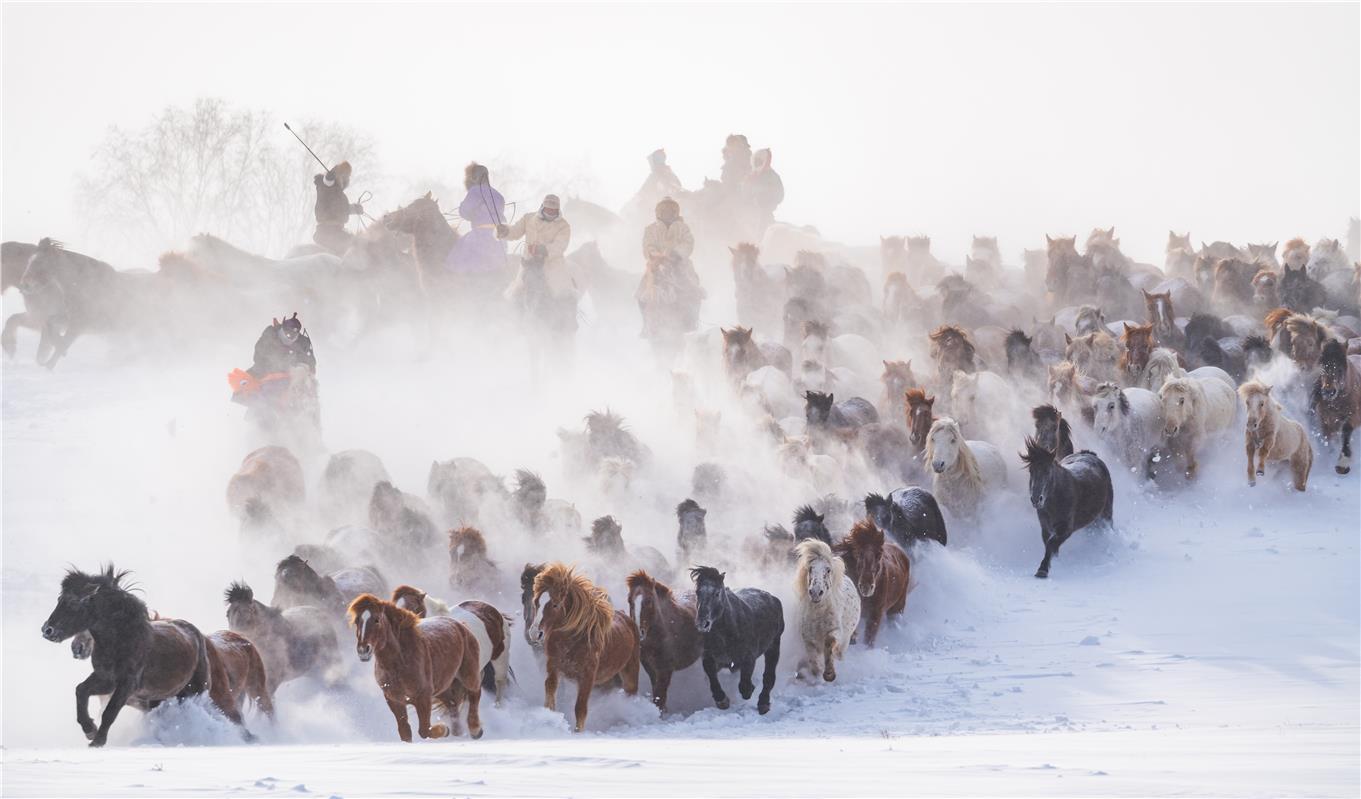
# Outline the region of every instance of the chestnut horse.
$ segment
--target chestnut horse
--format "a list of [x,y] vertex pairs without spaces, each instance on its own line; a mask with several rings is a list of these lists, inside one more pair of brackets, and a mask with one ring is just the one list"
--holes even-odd
[[671,588],[639,568],[627,577],[629,613],[639,632],[641,665],[651,681],[653,702],[664,714],[671,680],[674,673],[695,663],[703,653],[703,638],[696,626],[696,603],[693,591],[675,595]]
[[560,674],[577,681],[574,731],[581,732],[585,727],[592,688],[619,678],[627,695],[637,695],[640,663],[639,632],[629,615],[613,609],[606,592],[565,564],[551,562],[534,579],[533,600],[538,613],[530,636],[541,640],[547,657],[544,702],[549,711],[556,710],[556,697]]
[[1125,322],[1121,338],[1124,350],[1119,359],[1119,368],[1125,386],[1140,386],[1140,381],[1154,347],[1153,334],[1153,324],[1139,325],[1131,325]]
[[434,616],[446,616],[464,623],[477,641],[479,654],[478,663],[483,689],[494,692],[496,706],[500,705],[511,674],[509,659],[510,627],[512,618],[488,603],[477,600],[466,600],[453,607],[417,588],[403,584],[393,590],[391,603],[412,612],[422,619]]
[[449,617],[421,618],[414,613],[371,594],[363,594],[350,603],[348,610],[349,621],[356,634],[356,653],[363,663],[375,658],[374,677],[395,719],[401,741],[411,742],[412,736],[406,707],[410,703],[416,710],[421,738],[440,738],[452,733],[444,724],[431,724],[432,705],[437,700],[449,714],[453,734],[459,734],[459,709],[464,700],[468,701],[468,725],[470,736],[475,740],[483,736],[478,712],[481,689],[479,675],[479,647],[472,633],[465,624]]
[[906,407],[906,420],[913,457],[920,461],[926,446],[928,435],[932,424],[936,418],[933,412],[935,397],[927,395],[926,391],[920,388],[912,388],[905,391],[904,400]]
[[866,519],[856,523],[848,535],[835,545],[834,549],[846,564],[846,575],[853,580],[861,596],[861,617],[865,625],[865,646],[873,646],[881,624],[887,615],[898,615],[904,612],[910,580],[910,562],[906,553],[894,543],[885,541],[885,535],[873,521]]

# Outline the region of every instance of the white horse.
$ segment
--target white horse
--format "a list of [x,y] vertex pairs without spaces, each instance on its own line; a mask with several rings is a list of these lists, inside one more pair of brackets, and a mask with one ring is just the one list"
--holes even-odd
[[990,371],[982,371],[970,374],[957,370],[953,376],[950,400],[950,412],[959,425],[971,434],[988,441],[1005,441],[1011,433],[1025,428],[1025,420],[1016,418],[1018,405],[1014,400],[1017,390],[1002,377]]
[[954,516],[974,520],[987,496],[1005,490],[1007,483],[1007,470],[1005,461],[997,448],[983,441],[966,441],[957,421],[949,417],[941,417],[934,422],[928,435],[924,460],[933,472],[932,492],[940,504]]
[[1198,451],[1206,439],[1228,429],[1233,423],[1238,405],[1238,397],[1232,382],[1222,380],[1218,375],[1205,373],[1203,367],[1184,377],[1174,377],[1165,382],[1159,392],[1163,413],[1165,439],[1174,452],[1180,452],[1187,460],[1186,474],[1190,479],[1195,477]]
[[797,673],[799,679],[814,675],[821,671],[824,681],[835,681],[835,661],[843,657],[858,623],[861,610],[860,596],[853,582],[846,574],[844,560],[834,555],[828,544],[816,539],[806,539],[797,546],[796,602],[799,629],[805,648],[805,654],[798,664]]
[[1160,443],[1163,430],[1162,407],[1158,394],[1145,389],[1134,387],[1123,389],[1113,382],[1106,382],[1099,385],[1091,400],[1094,413],[1093,427],[1097,435],[1126,467],[1138,467],[1143,464],[1149,452]]

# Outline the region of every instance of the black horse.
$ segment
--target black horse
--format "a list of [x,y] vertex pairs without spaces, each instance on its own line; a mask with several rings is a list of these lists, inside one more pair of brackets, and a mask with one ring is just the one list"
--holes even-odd
[[679,565],[693,562],[693,557],[705,549],[707,541],[706,519],[707,511],[691,498],[687,498],[675,508],[678,521],[678,529],[677,540]]
[[1045,404],[1032,408],[1032,416],[1035,427],[1035,438],[1041,446],[1054,453],[1057,458],[1062,459],[1075,452],[1069,423],[1053,405]]
[[689,570],[696,585],[697,607],[696,624],[704,639],[702,662],[717,708],[728,709],[729,701],[718,681],[719,667],[740,671],[739,691],[743,699],[749,699],[755,687],[752,681],[756,659],[763,656],[763,681],[757,704],[758,712],[763,715],[770,710],[770,695],[775,682],[780,652],[780,639],[784,629],[783,609],[779,599],[761,589],[747,588],[735,593],[724,585],[725,574],[712,567],[700,566]]
[[819,540],[831,546],[832,542],[831,535],[824,522],[824,515],[819,513],[810,505],[803,505],[796,510],[793,520],[793,531],[795,542],[811,539]]
[[[42,635],[47,641],[60,642],[88,630],[94,642],[91,675],[76,686],[76,718],[92,747],[104,746],[111,726],[126,703],[147,712],[167,699],[192,697],[211,690],[211,669],[205,637],[190,623],[179,620],[149,620],[146,605],[122,584],[128,572],[118,572],[110,564],[102,573],[88,574],[72,569],[64,577],[56,606],[42,628]],[[97,728],[89,714],[88,704],[91,695],[109,696]]]
[[929,491],[916,486],[894,489],[887,497],[874,493],[867,494],[864,500],[866,515],[878,528],[888,533],[898,545],[904,548],[917,541],[931,540],[945,546],[947,542],[947,533],[945,521],[935,498]]
[[806,421],[810,432],[828,432],[846,435],[855,433],[858,428],[878,421],[878,414],[873,404],[864,398],[854,397],[839,403],[834,402],[834,395],[830,393],[808,391],[804,392]]
[[1061,459],[1034,439],[1027,437],[1026,442],[1027,451],[1020,456],[1028,469],[1032,505],[1036,509],[1046,552],[1035,576],[1047,579],[1052,558],[1073,532],[1099,520],[1109,525],[1113,517],[1113,492],[1110,474],[1104,462],[1092,451],[1083,450]]
[[1039,355],[1033,348],[1032,338],[1019,329],[1012,329],[1004,340],[1008,374],[1015,378],[1038,380],[1044,377],[1045,373],[1044,365]]
[[1305,266],[1293,271],[1290,266],[1286,265],[1280,281],[1280,294],[1282,306],[1299,313],[1311,313],[1314,309],[1327,304],[1327,293],[1323,285],[1309,276]]

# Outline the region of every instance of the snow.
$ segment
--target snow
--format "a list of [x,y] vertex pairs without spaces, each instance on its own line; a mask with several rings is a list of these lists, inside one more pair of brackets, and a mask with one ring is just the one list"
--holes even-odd
[[[676,676],[671,715],[660,720],[647,700],[606,692],[593,697],[587,733],[573,735],[564,713],[542,709],[542,673],[515,623],[511,659],[519,681],[500,709],[483,699],[484,738],[400,743],[369,671],[343,642],[352,678],[332,694],[302,680],[280,690],[277,725],[252,715],[247,722],[264,742],[245,746],[230,725],[198,702],[166,706],[147,716],[125,709],[104,750],[88,750],[71,713],[72,689],[89,668],[37,634],[67,563],[88,569],[107,559],[133,570],[151,608],[195,621],[206,632],[226,626],[219,592],[241,575],[264,589],[280,552],[263,543],[239,540],[221,491],[247,448],[239,408],[226,403],[224,374],[238,352],[208,353],[181,365],[139,355],[113,368],[108,344],[84,338],[53,374],[19,360],[4,366],[3,791],[6,796],[717,795],[1356,795],[1361,789],[1361,569],[1361,479],[1332,474],[1331,453],[1319,452],[1307,494],[1293,494],[1280,474],[1246,487],[1236,432],[1218,442],[1195,489],[1168,494],[1145,491],[1117,474],[1116,531],[1078,533],[1063,549],[1047,582],[1031,577],[1041,550],[1033,512],[1019,492],[975,531],[917,556],[906,616],[882,635],[879,649],[853,648],[832,684],[794,684],[797,625],[789,625],[772,711],[764,717],[732,690],[737,675],[722,676],[735,702],[728,712],[714,709],[698,667]],[[459,355],[435,364],[319,350],[326,441],[333,450],[359,445],[379,453],[400,486],[419,492],[430,459],[466,454],[485,459],[499,474],[524,463],[545,470],[550,496],[570,495],[555,472],[553,429],[608,401],[658,453],[682,436],[653,397],[670,397],[666,374],[610,372],[642,347],[630,342],[600,362],[581,358],[576,379],[550,392],[531,392],[513,369],[478,371],[492,355]],[[642,505],[623,515],[626,539],[671,551],[676,522],[665,506]],[[614,510],[596,496],[579,505],[586,519]],[[670,495],[686,491],[689,467],[674,465]],[[781,496],[769,513],[775,521],[794,507]],[[477,390],[453,391],[468,374],[480,374]],[[557,706],[569,713],[575,687],[568,683]],[[791,589],[778,581],[761,584],[788,599]],[[622,574],[609,589],[622,608]],[[598,333],[584,330],[583,353]],[[310,487],[320,466],[308,463]]]

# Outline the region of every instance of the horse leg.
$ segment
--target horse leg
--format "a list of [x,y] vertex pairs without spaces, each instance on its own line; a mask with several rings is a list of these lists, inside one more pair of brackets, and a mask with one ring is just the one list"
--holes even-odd
[[77,684],[75,691],[76,698],[77,721],[88,740],[92,739],[97,729],[88,711],[88,702],[91,695],[104,695],[113,691],[114,685],[111,679],[98,672],[92,672],[85,680]]
[[629,659],[625,664],[620,674],[624,691],[627,696],[635,696],[638,692],[639,685],[640,655],[639,649],[635,646],[631,649]]
[[730,704],[718,680],[718,668],[717,663],[712,657],[705,655],[702,660],[703,669],[710,683],[711,694],[718,708],[726,710]]
[[674,672],[670,669],[659,669],[657,676],[657,682],[654,683],[654,700],[657,705],[660,712],[665,714],[667,698],[669,691],[669,686]]
[[1258,451],[1258,462],[1256,472],[1256,476],[1265,476],[1265,467],[1269,451],[1269,445],[1264,442]]
[[27,310],[10,315],[6,320],[3,331],[0,335],[0,346],[6,356],[13,357],[17,349],[17,332],[19,328],[43,329],[30,318]]
[[1291,458],[1291,465],[1294,489],[1303,492],[1306,488],[1308,476],[1312,466],[1313,454],[1312,447],[1306,434]]
[[556,698],[559,681],[559,676],[556,663],[550,658],[546,665],[546,676],[544,686],[544,707],[551,711],[556,711]]
[[1347,475],[1351,470],[1351,460],[1352,456],[1351,447],[1351,438],[1354,428],[1350,420],[1343,421],[1341,432],[1341,449],[1335,469],[1336,474]]
[[99,728],[91,739],[89,746],[96,748],[101,747],[106,743],[108,731],[121,710],[133,692],[132,678],[128,676],[118,681],[114,688],[111,696],[102,713]]
[[443,706],[449,717],[449,735],[456,737],[461,736],[462,730],[460,716],[460,710],[463,700],[463,694],[456,675],[448,690],[436,697]]
[[764,715],[770,711],[770,696],[775,683],[780,651],[780,641],[778,635],[763,655],[763,678],[762,689],[758,699],[758,713]]
[[[51,355],[43,365],[50,370],[54,368],[57,362],[64,356],[71,345],[81,332],[78,326],[74,323],[68,323],[67,328],[64,332],[56,336],[56,344]],[[47,326],[51,327],[55,323],[49,322]]]
[[661,706],[657,672],[652,665],[646,662],[642,662],[641,667],[648,677],[652,692],[652,698],[654,705]]
[[412,732],[409,722],[407,708],[404,701],[396,700],[390,697],[385,697],[389,708],[396,722],[400,739],[404,742],[412,742]]
[[865,647],[873,648],[884,615],[876,605],[867,616],[865,620]]
[[824,662],[823,677],[825,681],[830,682],[835,681],[836,678],[835,661],[837,645],[835,633],[830,632],[826,634],[823,644]]
[[[590,696],[596,681],[596,664],[589,663],[584,665],[581,673],[578,678],[578,690],[574,708],[575,714],[575,722],[574,731],[579,733],[584,731],[587,718]],[[634,692],[636,695],[636,669],[634,675]]]
[[431,719],[433,696],[429,691],[423,691],[411,699],[416,710],[418,723],[418,731],[422,738],[441,738],[447,736],[449,731],[445,724],[431,724]]
[[1247,458],[1247,480],[1250,487],[1255,486],[1254,457],[1256,448],[1250,436],[1245,438],[1245,446]]
[[1066,529],[1068,525],[1059,525],[1050,536],[1047,542],[1045,555],[1036,577],[1047,578],[1051,562],[1053,556],[1057,554],[1061,546],[1072,534],[1072,529]]
[[739,664],[739,682],[738,687],[739,693],[744,700],[749,699],[755,690],[755,686],[752,680],[754,674],[755,662],[754,657],[749,660],[745,660]]
[[1042,539],[1045,551],[1042,561],[1035,575],[1036,578],[1043,579],[1047,578],[1048,576],[1053,550],[1050,545],[1054,535],[1042,521],[1041,526]]
[[1187,458],[1186,477],[1188,481],[1194,481],[1198,470],[1198,464],[1195,447],[1191,445],[1188,449]]
[[469,735],[474,740],[480,739],[484,735],[480,718],[480,703],[482,692],[482,687],[479,673],[474,663],[469,673],[464,676],[461,693],[468,703],[467,724]]

